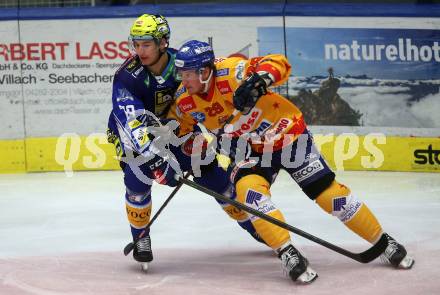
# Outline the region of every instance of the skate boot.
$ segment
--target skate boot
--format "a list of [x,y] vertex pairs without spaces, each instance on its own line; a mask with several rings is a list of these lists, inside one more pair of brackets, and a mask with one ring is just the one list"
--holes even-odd
[[410,269],[414,265],[415,261],[413,258],[408,255],[406,249],[394,239],[390,236],[388,234],[384,233],[388,240],[388,245],[384,252],[381,256],[382,261],[389,263],[396,268],[406,269]]
[[146,271],[148,270],[148,263],[152,261],[153,259],[153,255],[151,247],[151,240],[149,235],[147,235],[136,242],[133,253],[133,257],[136,261],[140,262],[143,270]]
[[316,272],[310,267],[308,260],[290,243],[278,252],[278,256],[281,260],[284,273],[290,277],[294,281],[303,284],[308,284],[314,281],[318,276]]

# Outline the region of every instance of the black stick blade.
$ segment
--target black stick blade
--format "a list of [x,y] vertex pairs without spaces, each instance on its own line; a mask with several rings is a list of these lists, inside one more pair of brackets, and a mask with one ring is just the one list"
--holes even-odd
[[131,242],[125,246],[123,252],[126,257],[134,248],[134,244],[135,243]]
[[361,253],[357,254],[359,259],[357,259],[359,262],[364,263],[368,263],[374,260],[380,256],[384,252],[388,245],[388,240],[385,234],[382,234],[382,235],[378,242],[371,247],[367,250]]

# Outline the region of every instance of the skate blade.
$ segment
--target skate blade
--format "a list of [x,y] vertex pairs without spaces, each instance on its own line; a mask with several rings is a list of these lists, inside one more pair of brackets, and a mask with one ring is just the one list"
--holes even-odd
[[145,272],[147,272],[149,267],[148,263],[146,262],[141,262],[140,265],[141,265],[141,269]]
[[318,276],[317,272],[312,269],[312,268],[308,266],[305,272],[298,277],[296,281],[297,282],[301,284],[309,284],[311,283],[318,278]]
[[406,255],[402,261],[399,264],[398,268],[403,269],[411,269],[415,262],[415,260],[411,257],[407,255]]

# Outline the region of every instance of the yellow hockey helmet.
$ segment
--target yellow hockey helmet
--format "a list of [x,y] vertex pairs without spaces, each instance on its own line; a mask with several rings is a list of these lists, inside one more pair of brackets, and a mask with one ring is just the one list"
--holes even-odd
[[136,19],[130,30],[130,36],[129,38],[131,41],[136,40],[154,40],[159,41],[163,38],[165,38],[168,44],[170,36],[170,29],[167,21],[164,17],[160,15],[156,15],[144,14]]

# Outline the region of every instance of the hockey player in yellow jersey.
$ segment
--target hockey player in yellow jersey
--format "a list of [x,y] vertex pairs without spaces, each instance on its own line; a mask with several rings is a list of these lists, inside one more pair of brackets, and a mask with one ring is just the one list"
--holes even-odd
[[[204,42],[193,40],[185,43],[179,50],[174,63],[183,82],[176,93],[176,100],[168,116],[179,120],[181,135],[195,131],[199,122],[220,139],[217,145],[217,150],[233,159],[233,169],[230,177],[236,191],[236,200],[280,220],[284,220],[283,216],[271,200],[270,187],[280,169],[286,170],[308,197],[329,214],[335,216],[351,230],[370,243],[376,243],[384,234],[389,241],[388,246],[382,257],[394,267],[410,269],[414,263],[414,259],[407,255],[405,248],[384,232],[377,219],[366,205],[352,193],[348,187],[336,181],[335,176],[313,143],[313,138],[307,128],[301,111],[291,102],[282,96],[270,91],[267,87],[280,85],[287,81],[291,71],[290,65],[283,55],[274,54],[250,59],[239,57],[220,58],[215,59],[211,46]],[[289,232],[254,216],[250,216],[257,233],[278,255],[286,272],[295,281],[303,283],[312,282],[318,275],[311,269],[307,260],[291,243]],[[243,218],[247,213],[224,204],[225,211],[234,219]],[[230,123],[223,127],[225,121],[229,120],[231,115],[235,115]]]

